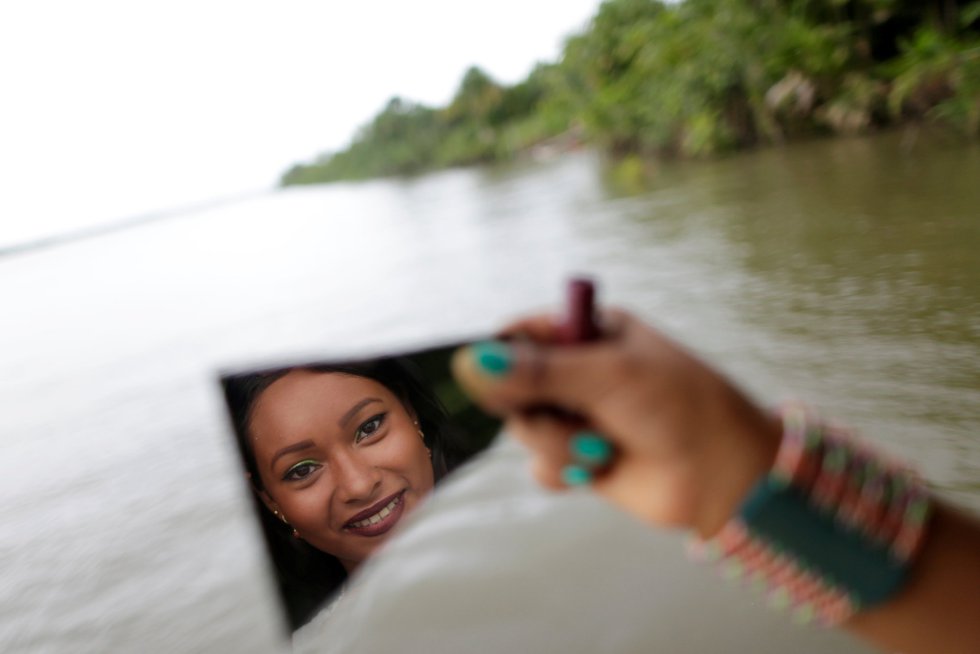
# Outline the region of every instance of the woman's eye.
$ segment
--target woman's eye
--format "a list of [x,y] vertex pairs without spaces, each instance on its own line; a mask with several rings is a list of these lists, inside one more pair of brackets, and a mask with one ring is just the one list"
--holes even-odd
[[378,431],[385,420],[386,414],[382,413],[372,417],[361,425],[358,429],[355,435],[356,442],[362,440],[365,438],[369,437]]
[[306,460],[298,463],[288,469],[283,478],[286,481],[300,481],[307,478],[321,466],[313,460]]

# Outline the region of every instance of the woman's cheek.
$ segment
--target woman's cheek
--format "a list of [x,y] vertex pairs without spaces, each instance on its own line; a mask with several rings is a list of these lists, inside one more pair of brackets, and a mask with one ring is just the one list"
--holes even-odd
[[413,454],[414,441],[421,443],[421,439],[413,432],[403,427],[392,433],[379,444],[384,450],[383,456],[394,462],[410,460]]
[[401,474],[412,482],[418,492],[426,492],[432,488],[433,482],[433,471],[429,453],[424,443],[416,430],[412,428],[399,432],[399,439],[391,439],[396,441],[390,454],[392,463],[391,467],[398,470]]

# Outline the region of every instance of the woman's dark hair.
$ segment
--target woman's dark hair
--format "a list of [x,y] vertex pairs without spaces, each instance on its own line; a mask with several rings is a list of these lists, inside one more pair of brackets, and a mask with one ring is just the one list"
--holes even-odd
[[249,436],[252,411],[261,394],[275,382],[293,370],[302,370],[320,373],[342,373],[371,379],[380,383],[394,393],[406,407],[414,411],[424,436],[425,445],[431,450],[434,475],[437,482],[465,458],[454,442],[443,406],[430,388],[423,381],[415,365],[405,358],[383,358],[366,362],[336,365],[318,364],[279,368],[250,373],[224,376],[221,381],[244,465],[253,488],[252,496],[269,552],[276,568],[279,591],[285,606],[290,629],[295,630],[310,620],[323,603],[338,590],[347,577],[346,571],[336,558],[293,536],[291,527],[275,517],[262,502],[257,492],[263,490]]

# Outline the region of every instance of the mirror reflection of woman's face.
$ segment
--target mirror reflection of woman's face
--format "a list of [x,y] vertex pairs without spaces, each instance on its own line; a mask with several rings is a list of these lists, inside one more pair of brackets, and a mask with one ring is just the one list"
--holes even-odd
[[434,484],[432,462],[410,410],[383,384],[367,378],[340,373],[324,373],[297,369],[276,380],[259,397],[250,416],[250,439],[264,490],[263,500],[285,518],[303,540],[320,550],[336,556],[348,571],[353,569],[384,541],[391,529],[428,494]]

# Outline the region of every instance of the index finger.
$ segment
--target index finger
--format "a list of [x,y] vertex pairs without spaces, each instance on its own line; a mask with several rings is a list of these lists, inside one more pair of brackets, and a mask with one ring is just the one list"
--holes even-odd
[[[555,314],[540,314],[516,321],[506,326],[497,333],[496,337],[503,341],[517,340],[524,338],[539,343],[556,343],[561,340],[562,318]],[[629,315],[625,311],[615,308],[597,310],[599,333],[600,340],[607,338],[614,338],[622,333]]]
[[467,394],[486,410],[497,415],[525,411],[534,407],[547,406],[585,415],[587,406],[601,399],[616,382],[616,370],[621,361],[607,342],[573,347],[539,344],[529,341],[506,342],[484,342],[462,348],[453,355],[451,367],[455,377]]
[[505,327],[496,334],[497,338],[506,341],[519,340],[523,338],[539,343],[552,343],[557,341],[560,329],[560,318],[553,314],[542,314],[519,320]]

